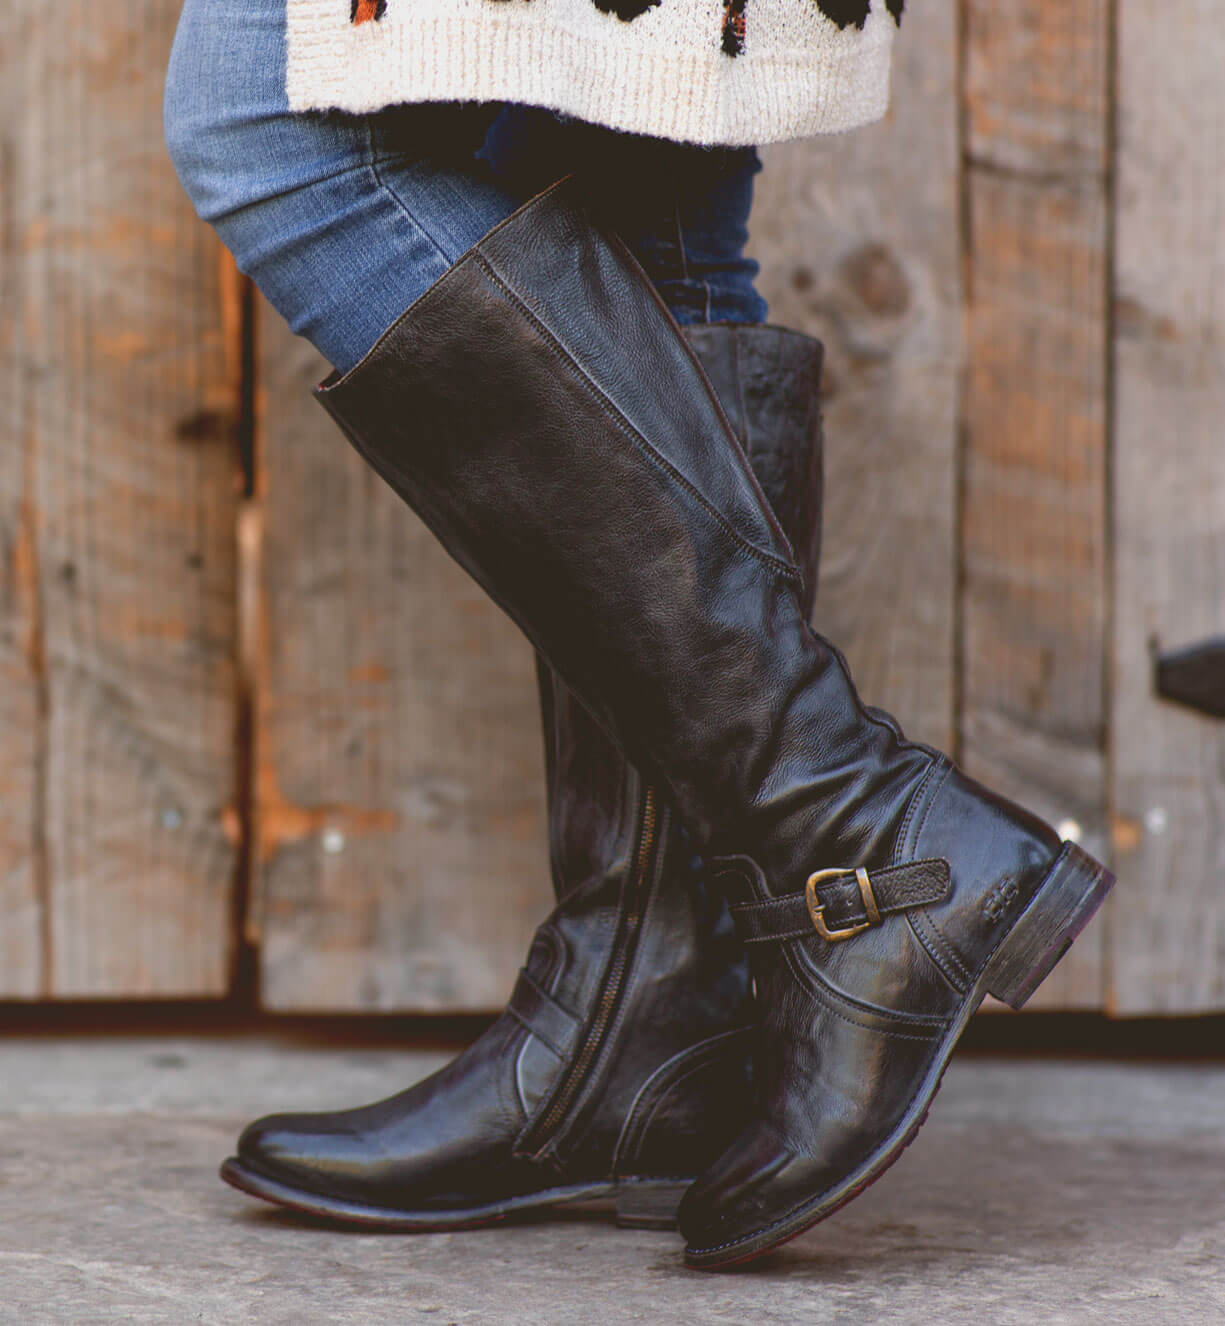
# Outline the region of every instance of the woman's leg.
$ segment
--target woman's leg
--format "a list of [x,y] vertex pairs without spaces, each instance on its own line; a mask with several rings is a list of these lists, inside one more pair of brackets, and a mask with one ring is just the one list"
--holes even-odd
[[[354,371],[327,381],[319,395],[350,439],[517,622],[640,767],[669,791],[699,849],[725,857],[711,869],[756,957],[761,1112],[686,1197],[680,1213],[691,1265],[715,1268],[760,1254],[838,1209],[899,1155],[921,1120],[962,1029],[987,991],[1020,1007],[1070,944],[1111,886],[1109,873],[1046,826],[966,779],[939,753],[906,742],[891,719],[861,705],[839,654],[807,628],[800,574],[691,349],[575,187],[551,189],[469,249],[469,243],[509,211],[514,198],[467,167],[409,158],[365,120],[366,134],[293,146],[279,138],[292,124],[248,89],[240,140],[259,155],[254,174],[233,158],[224,102],[194,145],[190,116],[176,104],[171,142],[197,204],[234,234],[240,259],[255,274],[273,253],[265,288],[289,265],[295,287],[279,287],[286,313],[344,365],[371,343],[360,302],[379,304],[375,347]],[[665,195],[637,189],[600,199],[601,213],[632,235],[643,205]],[[555,1141],[528,1125],[498,1179],[511,1183],[520,1159],[548,1160]],[[350,260],[366,274],[336,304],[302,285],[338,286]],[[353,1131],[334,1132],[333,1174],[351,1178]],[[239,222],[292,194],[296,206],[264,215],[253,239]],[[544,989],[531,990],[564,1039],[569,1027]],[[249,187],[236,198],[216,182],[219,171]],[[215,25],[182,49],[220,40]],[[387,303],[405,310],[383,335]],[[331,134],[332,119],[293,120]],[[194,78],[211,66],[179,55]]]
[[339,370],[353,366],[403,310],[521,201],[496,183],[486,165],[473,159],[497,107],[422,106],[396,108],[368,116],[289,112],[284,89],[284,0],[186,0],[174,43],[165,92],[165,131],[172,161],[200,216],[209,222],[273,306]]
[[566,174],[574,173],[600,213],[614,224],[679,323],[765,322],[768,307],[754,287],[759,265],[745,254],[754,178],[762,167],[755,148],[703,148],[624,134],[560,117],[534,107],[507,106],[491,124],[482,154],[503,186],[525,200]]
[[[272,1116],[249,1127],[222,1173],[245,1191],[313,1211],[413,1228],[464,1225],[500,1217],[508,1205],[548,1205],[584,1191],[615,1191],[620,1218],[655,1223],[669,1218],[687,1182],[720,1154],[747,1118],[747,970],[724,909],[713,904],[687,841],[653,790],[649,792],[585,711],[549,674],[546,718],[552,761],[551,843],[562,902],[543,930],[505,1017],[468,1053],[426,1082],[377,1107],[318,1116]],[[175,47],[167,90],[167,132],[176,165],[193,200],[278,310],[343,372],[358,362],[388,325],[519,201],[569,168],[554,152],[578,136],[534,145],[539,179],[493,179],[489,164],[472,159],[496,108],[402,108],[366,117],[289,114],[281,88],[279,7],[189,0]],[[679,317],[752,315],[752,266],[739,255],[750,193],[701,153],[690,172],[658,170],[649,189],[638,178],[638,249]],[[807,543],[819,511],[811,499],[818,348],[805,337],[754,328],[705,327],[700,355],[741,424],[744,442],[769,435],[771,460],[785,440],[799,462],[784,471],[770,463],[760,477],[788,511],[803,512]],[[731,214],[726,260],[716,265],[685,251],[678,225],[699,212]],[[601,1033],[599,1065],[578,1038],[558,1054],[558,1028],[587,1026],[599,1005],[616,998],[617,1026]],[[773,400],[787,401],[785,429],[743,382],[760,356],[769,359]],[[631,151],[594,172],[600,189],[633,190]],[[610,916],[633,935],[633,964],[614,984]],[[540,1160],[517,1158],[525,1129],[548,1104],[548,1128],[534,1135]],[[634,852],[637,834],[647,819],[658,826],[649,875]],[[649,1116],[635,1103],[648,1082],[668,1107]],[[737,332],[765,338],[757,354]],[[648,223],[662,216],[659,239]]]

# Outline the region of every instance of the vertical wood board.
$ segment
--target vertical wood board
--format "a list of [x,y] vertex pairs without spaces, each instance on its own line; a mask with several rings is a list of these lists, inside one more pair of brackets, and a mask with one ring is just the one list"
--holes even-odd
[[957,15],[954,0],[927,0],[920,13],[905,15],[895,46],[891,109],[883,122],[846,134],[775,146],[766,151],[752,221],[752,250],[763,266],[759,286],[770,303],[772,320],[819,336],[825,345],[826,508],[816,627],[844,649],[864,700],[893,710],[909,734],[949,750],[953,739],[953,674],[955,450],[960,303],[956,49]]
[[[962,758],[969,772],[1071,833],[1096,855],[1107,851],[1105,743],[1107,536],[1106,532],[1108,176],[1110,0],[1072,4],[1030,0],[1006,6],[987,0],[970,0],[966,10],[967,359],[962,414]],[[1102,999],[1103,927],[1099,919],[1045,984],[1030,1006],[1099,1007]]]
[[166,157],[161,135],[162,77],[179,6],[167,0],[122,6],[60,5],[54,19],[29,6],[7,26],[27,91],[6,117],[12,233],[17,237],[22,333],[15,357],[34,531],[32,590],[44,703],[42,816],[47,898],[45,992],[57,998],[218,996],[228,989],[233,848],[220,827],[233,784],[234,381],[223,350],[216,241],[194,217]]
[[24,351],[37,313],[28,295],[28,273],[24,258],[32,219],[17,206],[27,167],[22,131],[35,93],[21,38],[31,20],[12,5],[0,13],[0,232],[0,917],[0,998],[35,998],[44,986],[45,906],[45,862],[42,849],[41,785],[43,751],[41,633],[37,587],[37,514],[32,501],[32,394]]
[[1110,1008],[1120,1014],[1197,1012],[1225,1008],[1225,723],[1161,701],[1154,695],[1151,654],[1225,634],[1225,79],[1225,32],[1216,0],[1119,0],[1118,220],[1115,307],[1115,660],[1112,737],[1118,871],[1112,934]]
[[269,310],[262,309],[259,363],[262,384],[263,564],[262,680],[258,684],[258,810],[260,857],[256,910],[263,1004],[274,1009],[483,1010],[504,1004],[534,928],[551,907],[552,891],[545,849],[543,765],[532,652],[515,628],[441,549],[419,520],[364,464],[309,394],[327,366]]

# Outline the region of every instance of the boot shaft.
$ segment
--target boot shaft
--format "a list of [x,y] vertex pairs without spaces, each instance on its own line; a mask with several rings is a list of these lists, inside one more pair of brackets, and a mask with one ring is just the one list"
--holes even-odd
[[866,718],[836,654],[809,633],[801,606],[802,576],[695,357],[624,247],[598,230],[562,184],[533,201],[488,235],[402,317],[360,366],[321,387],[320,397],[352,440],[548,657],[652,783],[666,786],[699,847],[761,842],[768,870],[793,877],[803,865],[786,857],[797,835],[778,826],[798,815],[830,824],[857,855],[895,835],[901,816],[856,815],[855,801],[864,781],[891,772],[908,784],[931,756],[901,757],[897,730]]
[[[519,1055],[515,1076],[526,1098],[540,1104],[542,1124],[526,1141],[580,1169],[598,1170],[615,1148],[624,1161],[658,1169],[664,1153],[686,1148],[704,1165],[713,1140],[701,1105],[707,1079],[733,1116],[731,1097],[744,1077],[741,1042],[720,1044],[721,1034],[745,1025],[750,1016],[747,963],[723,901],[706,883],[704,865],[659,793],[648,787],[566,685],[538,658],[546,759],[552,875],[560,905],[538,934],[527,965],[532,978],[584,1023],[583,1036],[560,1065],[546,1046],[530,1038]],[[785,515],[784,528],[795,547],[805,549],[807,581],[814,582],[820,534],[821,440],[817,397],[822,348],[814,339],[776,327],[709,325],[686,330],[770,501]],[[647,1081],[668,1094],[668,1109],[652,1111],[655,1124],[645,1129],[632,1125],[645,1108],[637,1096]],[[638,1150],[633,1157],[619,1141],[627,1121]],[[672,1087],[656,1070],[672,1061],[680,1080]],[[615,1025],[604,1025],[598,1013],[605,1004],[616,1007]]]
[[820,401],[824,347],[817,339],[776,325],[694,324],[683,329],[694,350],[772,511],[789,542],[804,583],[801,604],[805,617],[810,617],[818,586],[824,483],[824,445]]
[[[823,347],[815,338],[780,327],[750,324],[695,324],[684,329],[770,505],[791,544],[804,577],[803,609],[809,616],[817,586],[823,490],[823,445],[819,401]],[[539,655],[537,667],[543,728],[548,801],[550,857],[555,894],[559,902],[584,885],[625,870],[635,828],[635,812],[645,788],[606,733]]]

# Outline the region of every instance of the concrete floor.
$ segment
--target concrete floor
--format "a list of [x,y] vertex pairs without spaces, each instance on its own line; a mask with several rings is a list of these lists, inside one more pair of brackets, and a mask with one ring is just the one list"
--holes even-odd
[[469,1323],[974,1323],[1225,1323],[1225,1068],[966,1059],[954,1063],[928,1125],[895,1168],[863,1197],[824,1225],[748,1270],[724,1276],[686,1272],[675,1234],[619,1231],[599,1215],[582,1214],[467,1233],[413,1237],[351,1233],[299,1222],[222,1186],[214,1172],[243,1120],[273,1107],[325,1108],[386,1094],[442,1062],[437,1054],[305,1045],[271,1038],[60,1037],[0,1040],[0,1323]]

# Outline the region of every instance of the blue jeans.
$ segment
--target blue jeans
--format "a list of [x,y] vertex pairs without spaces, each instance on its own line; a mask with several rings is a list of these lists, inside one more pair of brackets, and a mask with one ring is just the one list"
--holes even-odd
[[369,115],[289,111],[285,93],[284,0],[185,0],[172,52],[165,92],[165,133],[173,164],[199,215],[209,222],[273,306],[341,372],[353,366],[393,321],[473,244],[536,192],[567,173],[577,174],[593,206],[620,231],[678,321],[763,321],[767,308],[753,286],[758,266],[744,254],[753,177],[760,167],[755,149],[705,149],[616,133],[520,105],[397,105]]

